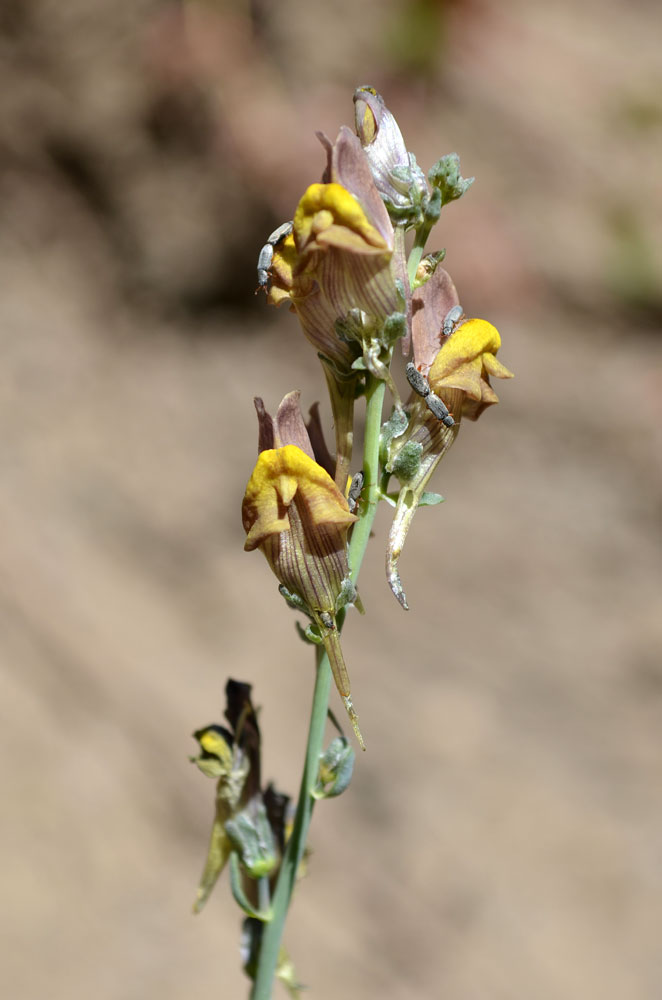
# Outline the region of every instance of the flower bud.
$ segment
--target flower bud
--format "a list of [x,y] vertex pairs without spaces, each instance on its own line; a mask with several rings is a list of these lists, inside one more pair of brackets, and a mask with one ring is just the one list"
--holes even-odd
[[337,737],[331,743],[324,753],[320,754],[318,778],[313,794],[316,799],[335,797],[341,794],[348,787],[352,777],[355,759],[355,755],[352,747],[344,737]]
[[462,178],[460,171],[460,156],[456,153],[451,153],[442,157],[430,169],[428,173],[428,180],[434,187],[440,191],[442,206],[460,198],[474,182],[475,178]]
[[387,108],[381,96],[372,87],[360,87],[354,95],[356,131],[367,158],[378,190],[385,202],[394,223],[409,226],[419,225],[422,220],[429,194],[425,176],[417,164],[414,155],[408,152],[395,118]]
[[256,795],[248,804],[246,808],[225,823],[225,828],[234,848],[237,852],[242,865],[249,877],[256,879],[269,874],[277,863],[277,848],[264,803],[261,795]]

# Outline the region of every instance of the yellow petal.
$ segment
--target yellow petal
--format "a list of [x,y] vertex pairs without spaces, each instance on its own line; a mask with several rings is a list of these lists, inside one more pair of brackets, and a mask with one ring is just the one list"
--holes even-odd
[[339,246],[359,252],[384,252],[392,249],[378,230],[368,219],[357,199],[338,183],[325,184],[312,184],[306,191],[300,201],[294,216],[294,234],[297,245],[301,250],[309,244]]
[[298,255],[294,241],[293,234],[289,234],[275,249],[270,269],[271,276],[270,289],[275,286],[284,290],[291,289],[293,282],[293,271],[298,260]]
[[310,527],[314,530],[315,526],[324,524],[349,525],[357,519],[350,513],[347,502],[328,473],[299,448],[293,445],[287,445],[281,448],[265,450],[261,452],[246,490],[242,510],[243,523],[247,536],[244,548],[248,551],[255,549],[263,540],[271,535],[290,530],[287,510],[298,490],[306,501]]
[[436,377],[433,382],[430,378],[430,383],[436,393],[440,393],[442,389],[452,388],[461,390],[474,399],[480,399],[481,392],[482,359],[481,356],[457,365],[453,370],[443,377]]
[[489,375],[499,378],[513,378],[512,373],[496,359],[495,355],[501,344],[499,333],[493,325],[482,319],[471,319],[464,322],[443,344],[430,368],[429,377],[431,389],[442,396],[450,389],[460,390],[466,394],[462,406],[462,415],[475,420],[485,408],[498,402],[498,398],[489,384]]
[[484,367],[487,374],[495,377],[504,379],[514,377],[514,374],[508,369],[497,359],[492,355],[486,355],[484,358]]
[[501,344],[499,333],[493,325],[481,319],[469,319],[460,326],[443,344],[431,367],[429,376],[431,384],[437,379],[442,379],[465,363],[470,362],[484,354],[496,354]]
[[232,764],[232,750],[225,738],[212,727],[200,733],[198,738],[200,745],[204,751],[217,757],[223,764],[228,772],[231,768]]

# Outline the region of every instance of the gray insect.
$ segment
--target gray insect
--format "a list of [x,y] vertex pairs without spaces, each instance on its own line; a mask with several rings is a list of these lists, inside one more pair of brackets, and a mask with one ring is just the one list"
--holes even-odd
[[464,319],[464,310],[460,305],[456,305],[449,310],[443,322],[443,334],[447,337],[451,335],[460,323],[461,320]]
[[336,628],[334,620],[332,616],[329,612],[325,611],[319,611],[319,618],[322,623],[327,629],[332,630]]
[[258,257],[257,268],[257,273],[258,287],[256,293],[263,289],[268,292],[269,278],[269,272],[273,259],[274,251],[280,242],[290,235],[293,229],[293,222],[286,222],[271,233],[261,250]]
[[436,394],[431,391],[428,378],[418,371],[413,363],[409,362],[406,366],[406,376],[410,385],[415,392],[424,399],[428,408],[435,417],[447,427],[453,427],[455,422],[452,416],[443,402]]
[[352,513],[356,510],[364,484],[364,473],[360,471],[352,477],[347,499],[349,509]]

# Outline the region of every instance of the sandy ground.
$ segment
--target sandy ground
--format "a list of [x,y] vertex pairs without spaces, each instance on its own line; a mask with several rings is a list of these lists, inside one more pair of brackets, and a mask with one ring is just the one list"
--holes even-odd
[[285,392],[300,387],[306,406],[323,393],[321,371],[291,318],[253,298],[255,250],[321,168],[314,130],[351,122],[352,87],[371,81],[388,97],[422,165],[455,148],[478,181],[465,200],[450,208],[441,238],[465,307],[500,327],[503,360],[518,376],[500,387],[502,404],[462,431],[435,482],[447,503],[419,513],[401,567],[412,611],[401,613],[382,579],[388,511],[382,512],[360,586],[368,618],[349,618],[345,647],[367,747],[348,792],[315,812],[309,876],[299,887],[286,938],[300,977],[315,998],[490,1000],[657,1000],[662,994],[662,821],[660,547],[660,190],[659,12],[654,4],[476,4],[426,8],[431,19],[414,74],[402,42],[406,5],[367,3],[355,23],[355,4],[324,10],[292,0],[256,11],[257,41],[242,7],[193,9],[188,18],[148,1],[100,6],[8,3],[0,21],[0,265],[1,269],[0,648],[5,903],[0,933],[5,994],[20,1000],[117,1000],[248,995],[238,959],[239,918],[224,879],[201,917],[189,914],[211,822],[213,785],[188,764],[192,730],[219,717],[226,676],[250,681],[262,712],[265,770],[284,790],[296,790],[312,682],[311,664],[260,555],[244,553],[239,507],[257,447],[252,394],[274,407]]

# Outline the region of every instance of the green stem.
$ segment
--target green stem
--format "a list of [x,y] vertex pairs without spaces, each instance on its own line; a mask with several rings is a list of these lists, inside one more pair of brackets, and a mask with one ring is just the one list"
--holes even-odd
[[382,412],[386,386],[384,382],[369,375],[366,390],[366,418],[365,422],[363,463],[364,485],[358,523],[354,524],[349,550],[349,564],[352,581],[356,583],[371,531],[380,494],[379,489],[379,449]]
[[408,259],[407,269],[410,286],[412,286],[415,278],[417,269],[423,256],[423,252],[429,231],[429,228],[423,235],[422,241],[419,241],[419,233],[417,233],[417,237]]
[[[250,996],[252,1000],[271,1000],[274,977],[278,963],[281,941],[298,870],[304,853],[315,800],[312,794],[317,783],[320,755],[322,750],[332,677],[328,657],[321,646],[316,646],[316,674],[305,759],[297,807],[292,832],[287,843],[271,904],[273,917],[263,926],[255,978]],[[367,545],[375,515],[379,496],[379,440],[385,384],[369,375],[366,393],[366,417],[363,466],[365,481],[358,522],[354,525],[349,551],[349,563],[352,580],[356,582]],[[340,630],[344,619],[344,611],[338,615],[337,625]]]
[[413,287],[417,269],[422,257],[429,235],[434,224],[434,220],[430,219],[425,219],[416,231],[415,236],[414,243],[407,262],[407,271],[410,287]]
[[316,646],[316,675],[305,760],[298,803],[292,831],[282,861],[276,887],[272,899],[272,920],[263,926],[257,969],[250,1000],[270,1000],[282,936],[297,873],[303,856],[314,803],[312,792],[317,782],[320,752],[324,734],[327,710],[332,678],[328,659],[321,646]]
[[410,287],[413,287],[416,272],[430,233],[435,224],[439,221],[442,203],[438,190],[434,190],[429,200],[421,223],[416,230],[414,243],[408,259],[407,269]]
[[270,907],[270,889],[268,876],[261,876],[258,881],[258,903],[260,911],[264,913],[268,912]]

